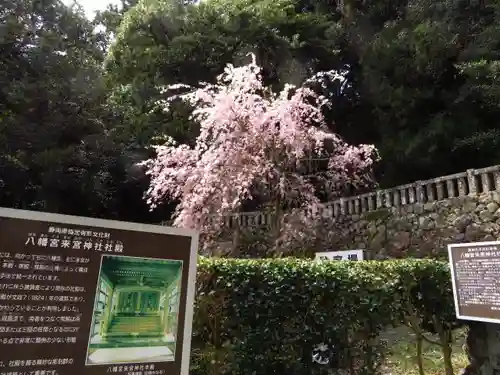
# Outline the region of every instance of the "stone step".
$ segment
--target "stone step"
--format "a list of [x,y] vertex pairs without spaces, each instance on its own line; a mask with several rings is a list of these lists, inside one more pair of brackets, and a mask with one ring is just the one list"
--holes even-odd
[[113,322],[121,322],[131,324],[140,324],[145,323],[160,322],[160,319],[120,319],[122,318],[116,319],[117,318],[113,319]]
[[143,321],[129,320],[131,321],[118,320],[114,319],[112,322],[112,323],[121,324],[134,325],[153,324],[160,324],[160,320],[151,320]]
[[160,324],[160,322],[156,321],[138,322],[133,321],[135,322],[129,321],[131,322],[125,321],[112,321],[112,324],[116,324],[133,325],[145,325]]
[[155,322],[149,323],[137,324],[121,323],[117,323],[113,322],[111,325],[111,327],[159,327],[162,325],[160,324]]
[[108,332],[106,335],[107,338],[120,339],[126,338],[128,339],[133,336],[139,338],[147,338],[145,337],[152,338],[158,338],[163,336],[163,332],[133,332],[138,334],[137,336],[135,335],[131,335],[130,333],[116,332]]
[[139,325],[141,326],[135,325],[127,325],[113,324],[109,327],[112,329],[119,329],[123,330],[132,329],[148,329],[161,328],[161,325],[157,324],[151,325]]
[[117,322],[112,322],[111,325],[128,326],[153,326],[151,325],[157,326],[162,325],[158,322]]
[[141,335],[158,335],[162,333],[161,318],[157,315],[128,316],[117,315],[112,321],[108,331],[108,335],[115,336],[125,336],[134,333]]
[[118,327],[110,327],[107,332],[121,332],[125,333],[130,332],[158,332],[162,331],[162,327],[130,327],[124,328]]
[[114,321],[112,322],[117,322],[129,324],[140,324],[161,322],[161,320],[159,318],[155,319],[128,319],[116,318],[112,320]]
[[140,313],[138,316],[136,313],[130,312],[132,313],[118,313],[115,315],[116,317],[133,318],[139,317],[143,318],[148,317],[159,317],[159,316],[158,312],[144,313]]
[[108,331],[113,332],[130,332],[149,331],[160,331],[163,329],[160,327],[129,327],[125,328],[117,327],[110,327]]

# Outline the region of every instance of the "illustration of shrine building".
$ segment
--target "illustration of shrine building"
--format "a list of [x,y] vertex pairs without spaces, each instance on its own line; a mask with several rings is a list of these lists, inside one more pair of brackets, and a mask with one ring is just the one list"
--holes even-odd
[[134,342],[141,342],[141,345],[156,346],[175,342],[177,330],[178,309],[180,293],[180,282],[182,267],[182,262],[140,258],[105,256],[103,260],[95,304],[93,325],[91,332],[90,348],[119,347],[134,346]]

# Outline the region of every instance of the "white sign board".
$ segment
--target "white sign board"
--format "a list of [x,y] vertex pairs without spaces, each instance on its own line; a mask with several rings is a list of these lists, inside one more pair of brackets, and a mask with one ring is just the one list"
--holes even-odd
[[364,260],[364,255],[363,257],[364,252],[360,248],[355,250],[336,251],[328,252],[319,252],[315,254],[315,260],[319,261],[328,260],[341,260],[360,261]]

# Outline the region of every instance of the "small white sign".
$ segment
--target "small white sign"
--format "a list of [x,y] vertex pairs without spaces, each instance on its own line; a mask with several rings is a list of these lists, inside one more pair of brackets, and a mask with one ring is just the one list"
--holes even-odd
[[319,252],[315,254],[315,260],[319,261],[330,260],[341,260],[360,261],[364,260],[364,253],[362,249],[357,249],[355,250],[338,251],[326,252]]

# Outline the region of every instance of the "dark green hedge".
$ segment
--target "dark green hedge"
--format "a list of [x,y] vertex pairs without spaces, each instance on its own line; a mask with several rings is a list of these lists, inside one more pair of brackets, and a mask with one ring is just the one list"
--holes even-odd
[[[381,331],[389,325],[405,324],[412,327],[418,335],[424,332],[438,332],[445,352],[451,339],[450,331],[459,324],[455,319],[449,271],[446,263],[430,260],[409,260],[317,263],[299,259],[254,260],[201,259],[198,268],[196,309],[193,331],[192,374],[203,375],[211,374],[278,375],[326,374],[341,369],[350,374],[379,374],[385,346],[378,338]],[[321,359],[328,358],[328,364],[318,364],[312,360],[312,352],[320,344],[324,344]]]

